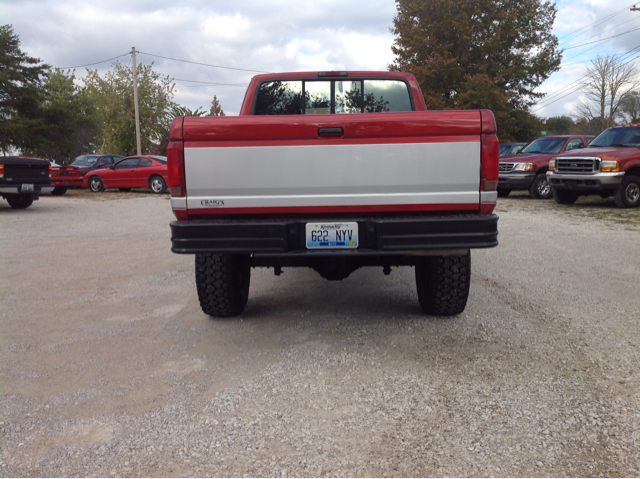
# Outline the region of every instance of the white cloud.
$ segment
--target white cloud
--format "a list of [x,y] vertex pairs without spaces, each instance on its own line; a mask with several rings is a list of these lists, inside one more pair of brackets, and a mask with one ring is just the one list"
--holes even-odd
[[204,36],[208,38],[216,39],[220,38],[226,40],[231,40],[251,34],[252,26],[251,22],[244,18],[239,13],[232,16],[226,16],[212,15],[206,18],[204,22]]

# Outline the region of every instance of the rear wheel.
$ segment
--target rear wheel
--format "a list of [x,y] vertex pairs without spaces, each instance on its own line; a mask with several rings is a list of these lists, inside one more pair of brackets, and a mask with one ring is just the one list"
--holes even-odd
[[615,191],[614,196],[615,203],[619,207],[626,208],[637,207],[640,203],[640,178],[630,175],[629,176],[625,176],[620,187]]
[[88,184],[90,191],[95,192],[103,192],[105,188],[103,183],[99,176],[94,176],[89,179]]
[[464,256],[437,256],[420,258],[415,267],[416,285],[419,302],[424,313],[429,315],[450,316],[462,313],[465,309],[468,298],[470,286],[471,268],[470,251]]
[[570,205],[576,202],[579,196],[577,192],[566,190],[552,188],[552,194],[554,199],[556,203],[566,205]]
[[497,188],[498,197],[506,197],[510,195],[511,189],[507,188]]
[[149,186],[153,193],[160,194],[164,193],[166,190],[166,184],[164,180],[161,176],[152,176],[149,180]]
[[64,195],[67,191],[68,188],[66,187],[60,187],[56,186],[51,192],[51,195],[55,196],[59,196]]
[[536,199],[549,199],[552,195],[550,185],[545,173],[537,174],[529,190],[531,196]]
[[247,303],[250,283],[250,267],[248,255],[217,254],[196,254],[195,267],[196,283],[199,301],[203,312],[211,316],[220,317],[227,317],[236,316],[242,313]]
[[10,194],[5,197],[7,201],[12,208],[19,209],[25,209],[29,207],[33,203],[33,199],[32,195],[28,194]]

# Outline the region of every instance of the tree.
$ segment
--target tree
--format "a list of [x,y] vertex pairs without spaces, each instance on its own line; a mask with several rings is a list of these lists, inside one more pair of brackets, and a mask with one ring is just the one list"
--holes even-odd
[[200,108],[200,107],[195,110],[190,110],[189,108],[175,104],[174,103],[170,110],[166,111],[161,123],[160,130],[160,139],[158,143],[151,148],[150,153],[158,155],[166,155],[167,149],[169,142],[169,137],[171,124],[174,118],[186,116],[191,117],[199,117],[204,116],[208,113]]
[[41,99],[39,117],[43,120],[40,127],[31,132],[35,138],[31,147],[25,149],[25,153],[35,156],[43,157],[60,163],[64,163],[83,153],[93,150],[99,134],[100,127],[95,104],[84,88],[80,88],[74,83],[75,74],[71,72],[66,73],[58,68],[48,72],[41,89]]
[[215,94],[212,101],[212,105],[210,109],[208,117],[209,116],[226,116]]
[[639,83],[637,79],[638,67],[632,63],[623,61],[620,55],[609,55],[605,56],[597,56],[585,70],[582,84],[584,94],[584,98],[577,108],[578,116],[585,119],[594,126],[594,134],[599,133],[613,124],[616,117],[620,112],[621,101],[630,91],[637,87]]
[[562,115],[564,116],[553,117],[546,120],[546,127],[549,135],[560,135],[571,134],[575,125],[573,120],[570,117]]
[[619,114],[626,123],[633,123],[635,124],[640,123],[640,92],[636,91],[630,91],[620,100]]
[[557,49],[558,40],[551,32],[557,9],[552,1],[534,0],[396,0],[397,10],[392,31],[396,36],[392,50],[397,57],[389,69],[414,73],[422,89],[429,109],[490,108],[496,117],[501,140],[522,139],[522,135],[529,135],[537,120],[527,109],[544,94],[535,91],[560,66],[561,56]]
[[[84,80],[90,96],[95,100],[102,125],[101,134],[104,143],[109,152],[127,155],[136,154],[135,117],[133,91],[133,73],[131,68],[116,62],[112,64],[113,71],[108,72],[102,78],[96,70],[87,69],[87,76]],[[143,152],[148,152],[159,145],[164,134],[163,120],[167,112],[175,105],[172,101],[175,86],[171,78],[162,76],[153,70],[153,65],[139,65],[137,69],[138,95],[141,141]]]
[[40,94],[40,85],[49,65],[42,64],[40,59],[30,57],[21,51],[19,37],[15,35],[11,25],[0,26],[0,150],[6,153],[12,148],[22,149],[33,145],[33,129],[41,129],[44,121],[39,116]]

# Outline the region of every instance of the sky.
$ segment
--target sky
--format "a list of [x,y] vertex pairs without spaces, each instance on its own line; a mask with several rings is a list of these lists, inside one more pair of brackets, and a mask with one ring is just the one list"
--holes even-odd
[[[153,64],[156,71],[175,79],[176,88],[174,101],[193,110],[200,108],[208,110],[215,94],[227,115],[238,114],[249,80],[256,74],[268,72],[342,70],[384,70],[395,59],[391,49],[394,37],[390,30],[397,9],[393,0],[352,1],[348,0],[296,1],[274,0],[183,0],[178,2],[162,0],[0,0],[0,23],[12,25],[21,42],[22,51],[54,67],[75,67],[75,74],[80,79],[86,75],[86,68],[96,69],[102,74],[109,70],[112,61],[131,64],[131,47],[135,47],[137,64]],[[542,118],[573,114],[582,94],[577,83],[590,61],[599,55],[618,54],[630,62],[640,55],[640,11],[629,11],[634,4],[627,0],[559,0],[554,32],[564,52],[561,69],[550,76],[538,90],[547,95],[531,111]]]

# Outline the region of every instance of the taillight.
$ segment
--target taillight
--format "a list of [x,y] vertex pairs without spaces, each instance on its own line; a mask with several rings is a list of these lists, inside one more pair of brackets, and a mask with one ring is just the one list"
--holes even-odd
[[167,151],[168,181],[167,184],[170,190],[171,196],[176,197],[186,197],[186,189],[184,169],[184,149],[182,141],[173,141],[168,144]]
[[182,128],[184,117],[178,117],[173,120],[170,130],[170,142],[167,148],[168,185],[172,197],[186,197],[185,165],[184,160],[184,146]]
[[4,178],[4,165],[0,165],[0,178]]
[[52,167],[53,166],[49,165],[49,178],[53,177],[52,176]]
[[488,110],[481,110],[481,164],[480,187],[480,214],[485,215],[491,214],[496,206],[495,193],[488,193],[484,195],[482,192],[493,192],[497,189],[499,176],[499,142],[495,132],[497,131],[494,114]]
[[488,110],[481,110],[482,133],[481,134],[481,176],[480,191],[494,191],[497,189],[499,174],[499,142],[496,135],[496,126],[495,119],[492,112]]

